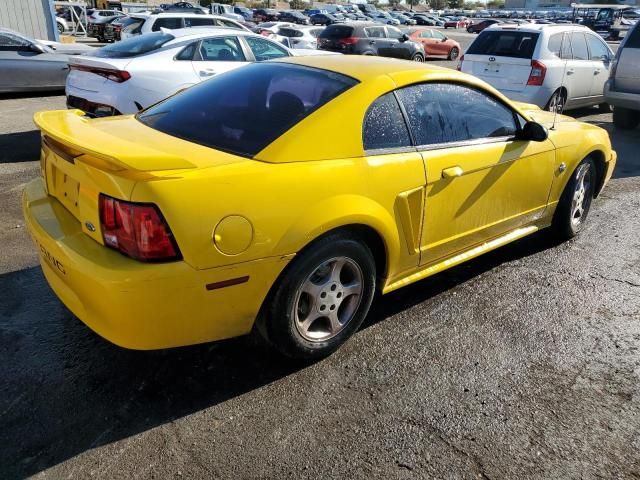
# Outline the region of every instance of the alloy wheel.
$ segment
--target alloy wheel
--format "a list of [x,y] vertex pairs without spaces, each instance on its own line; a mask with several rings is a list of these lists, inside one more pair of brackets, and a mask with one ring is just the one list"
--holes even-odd
[[296,328],[301,336],[310,342],[320,342],[325,341],[339,334],[353,318],[361,302],[364,284],[362,271],[355,261],[347,257],[337,257],[324,262],[314,270],[298,288],[293,306],[293,316]]
[[552,97],[549,103],[549,112],[556,112],[560,114],[563,112],[564,107],[565,103],[564,96],[560,92],[556,92]]
[[591,195],[591,169],[589,164],[584,164],[580,166],[576,176],[576,184],[572,200],[571,209],[571,221],[574,228],[580,225],[583,221],[586,215],[586,211],[588,207],[588,195]]

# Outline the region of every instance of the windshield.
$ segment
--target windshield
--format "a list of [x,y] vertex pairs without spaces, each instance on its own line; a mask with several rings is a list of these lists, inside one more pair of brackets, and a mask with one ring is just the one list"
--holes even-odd
[[158,49],[168,42],[175,38],[173,35],[161,32],[155,32],[144,35],[134,37],[108,45],[97,50],[92,56],[103,58],[126,58],[144,54]]
[[356,84],[356,80],[338,73],[307,67],[282,63],[256,63],[221,75],[195,86],[152,107],[137,116],[140,121],[150,127],[175,137],[220,150],[248,157],[252,157],[310,114]]

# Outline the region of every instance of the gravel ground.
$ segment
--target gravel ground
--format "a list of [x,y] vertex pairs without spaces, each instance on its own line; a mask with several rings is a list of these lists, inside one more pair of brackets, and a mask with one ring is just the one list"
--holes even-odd
[[37,174],[38,136],[29,118],[36,109],[64,108],[63,96],[0,98],[0,318],[0,477],[9,479],[37,475],[44,478],[467,478],[640,478],[640,195],[639,132],[614,132],[610,117],[588,109],[571,113],[608,129],[620,157],[615,177],[593,205],[587,229],[576,239],[558,246],[541,233],[377,300],[365,327],[347,345],[330,358],[312,365],[291,364],[243,339],[159,352],[136,352],[120,349],[99,338],[68,312],[50,291],[37,264],[37,256],[24,228],[18,203],[22,185]]

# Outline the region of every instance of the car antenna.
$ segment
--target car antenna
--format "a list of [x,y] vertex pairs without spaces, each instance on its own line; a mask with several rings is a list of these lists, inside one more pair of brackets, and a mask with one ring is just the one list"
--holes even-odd
[[[560,89],[564,88],[564,83],[568,61],[565,57],[564,62],[563,71],[562,75]],[[568,32],[563,32],[560,45],[559,55],[562,60],[563,50],[565,38],[568,36]],[[555,127],[558,113],[557,102],[556,100],[556,105],[554,109],[554,116],[552,125],[550,130],[555,130]],[[562,94],[560,92],[560,97]]]

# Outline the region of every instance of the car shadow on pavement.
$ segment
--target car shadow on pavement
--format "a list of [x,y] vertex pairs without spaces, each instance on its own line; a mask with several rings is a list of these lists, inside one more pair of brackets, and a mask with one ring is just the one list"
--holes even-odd
[[40,157],[40,130],[32,130],[23,132],[4,134],[0,134],[0,164],[25,162],[32,161],[38,161]]
[[[122,349],[100,338],[86,327],[62,305],[48,287],[39,267],[0,275],[0,361],[0,478],[20,478],[36,474],[88,450],[126,438],[202,410],[274,382],[307,366],[289,361],[266,349],[247,337],[197,346],[151,352],[140,352]],[[445,292],[504,263],[529,256],[554,245],[545,234],[537,234],[376,300],[363,328],[367,328],[404,310]]]

